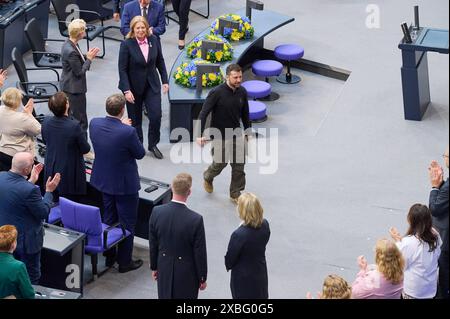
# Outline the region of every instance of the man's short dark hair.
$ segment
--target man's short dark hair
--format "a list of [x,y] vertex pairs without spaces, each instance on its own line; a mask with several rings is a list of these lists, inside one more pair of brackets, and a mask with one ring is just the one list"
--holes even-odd
[[64,116],[66,111],[66,107],[68,100],[67,95],[63,92],[58,92],[55,94],[49,99],[48,104],[49,108],[53,114],[57,117],[62,117]]
[[106,101],[106,111],[109,115],[114,116],[118,116],[121,112],[126,104],[126,100],[123,94],[114,94],[110,96],[109,96]]
[[237,64],[230,64],[226,69],[226,75],[230,75],[232,71],[237,72],[242,72],[242,68]]

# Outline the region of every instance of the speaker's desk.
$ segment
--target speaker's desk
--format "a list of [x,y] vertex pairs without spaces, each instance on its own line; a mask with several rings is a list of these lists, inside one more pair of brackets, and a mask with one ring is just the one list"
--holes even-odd
[[429,79],[427,55],[428,51],[441,53],[445,54],[449,54],[449,34],[447,30],[428,28],[424,27],[416,31],[410,29],[413,37],[413,43],[406,43],[403,39],[398,46],[402,53],[402,66],[401,71],[404,111],[404,116],[406,120],[413,120],[420,121],[428,106],[431,100],[430,95]]

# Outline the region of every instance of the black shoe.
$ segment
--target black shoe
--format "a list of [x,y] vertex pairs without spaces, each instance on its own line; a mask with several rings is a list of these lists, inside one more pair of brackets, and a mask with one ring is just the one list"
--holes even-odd
[[153,154],[155,158],[159,159],[163,159],[163,154],[161,152],[157,147],[158,146],[155,146],[150,148],[149,147],[149,151]]
[[123,267],[119,265],[119,271],[120,273],[124,273],[135,270],[139,268],[143,265],[143,261],[140,259],[132,261],[131,261],[129,265]]
[[184,50],[185,46],[186,45],[178,45],[178,49],[180,50]]
[[115,258],[106,257],[105,261],[105,265],[108,269],[109,268],[113,267],[116,262],[116,258],[114,257]]

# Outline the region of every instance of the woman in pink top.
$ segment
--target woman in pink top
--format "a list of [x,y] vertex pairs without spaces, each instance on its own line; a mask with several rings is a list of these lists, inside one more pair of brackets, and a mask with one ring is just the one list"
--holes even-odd
[[400,251],[397,247],[395,243],[386,239],[381,239],[377,241],[375,249],[375,259],[376,265],[368,265],[366,260],[363,255],[358,257],[358,263],[360,270],[352,286],[352,299],[400,299],[403,288],[403,278],[404,260]]

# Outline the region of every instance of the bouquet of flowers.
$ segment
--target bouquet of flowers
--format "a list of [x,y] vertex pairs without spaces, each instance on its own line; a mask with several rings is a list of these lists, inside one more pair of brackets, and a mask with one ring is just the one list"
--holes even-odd
[[221,36],[213,35],[206,35],[202,37],[197,37],[188,45],[187,50],[187,56],[191,58],[201,58],[201,51],[202,41],[205,40],[214,41],[224,43],[224,47],[223,50],[208,50],[206,60],[214,63],[217,62],[222,62],[232,60],[233,56],[233,49],[230,43],[226,39]]
[[[187,62],[182,63],[176,70],[174,74],[175,82],[185,87],[191,88],[196,87],[197,77],[197,64],[211,64],[208,61],[200,59],[194,59],[193,61]],[[202,87],[213,87],[218,85],[224,82],[224,78],[222,72],[216,73],[210,73],[202,75]]]
[[253,37],[254,33],[254,29],[249,20],[248,17],[242,17],[238,15],[234,14],[227,14],[221,16],[214,21],[211,26],[211,34],[215,35],[219,35],[219,18],[223,18],[225,19],[239,22],[239,28],[237,29],[225,28],[223,36],[228,39],[230,39],[234,41],[238,41],[242,39],[249,39]]

